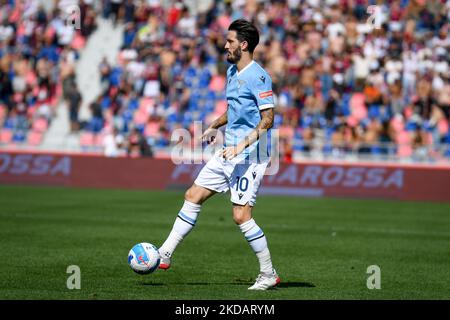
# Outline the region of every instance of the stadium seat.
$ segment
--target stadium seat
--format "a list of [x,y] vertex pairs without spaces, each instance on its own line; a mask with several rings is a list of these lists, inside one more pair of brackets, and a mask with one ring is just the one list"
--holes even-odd
[[411,138],[410,133],[406,131],[401,131],[397,133],[396,142],[398,145],[397,151],[397,155],[401,157],[409,157],[412,155]]
[[134,123],[137,125],[144,125],[147,123],[149,115],[148,114],[148,113],[139,109],[134,114]]
[[400,145],[397,150],[397,155],[400,157],[406,158],[411,156],[412,154],[412,146]]
[[33,118],[36,111],[37,107],[36,105],[32,105],[27,108],[27,115],[29,119]]
[[35,73],[31,70],[29,70],[26,75],[25,78],[26,83],[31,86],[35,86],[37,82],[37,77]]
[[147,137],[155,137],[157,134],[159,130],[160,125],[159,122],[153,121],[152,121],[145,126],[144,132],[144,136]]
[[6,106],[5,106],[1,104],[0,105],[0,123],[4,122],[2,121],[6,116],[7,110]]
[[370,106],[369,107],[368,114],[369,118],[373,119],[377,119],[381,117],[380,106],[378,105],[372,105]]
[[406,124],[405,130],[412,132],[413,131],[417,130],[418,126],[416,122],[408,121]]
[[26,141],[26,133],[27,132],[20,130],[13,133],[12,141],[18,143],[22,143]]
[[411,137],[409,132],[407,131],[400,131],[399,133],[398,131],[396,138],[396,142],[401,145],[404,144],[410,144],[411,142]]
[[426,135],[426,139],[427,139],[425,143],[431,145],[433,144],[433,136],[432,132],[427,132]]
[[101,132],[101,133],[94,135],[94,137],[93,146],[98,147],[102,147],[104,144],[104,140],[107,134],[106,132]]
[[399,132],[403,131],[405,126],[403,120],[399,117],[394,117],[390,122],[390,124],[394,130],[395,132]]
[[348,126],[352,127],[356,127],[357,126],[359,122],[357,118],[355,116],[349,115],[351,116],[347,117],[347,122]]
[[226,112],[227,108],[227,101],[225,100],[218,100],[215,106],[215,113],[220,114],[220,115]]
[[139,104],[139,110],[142,111],[147,112],[147,113],[152,109],[154,108],[155,103],[154,99],[146,97],[144,98],[142,98]]
[[6,144],[11,142],[12,140],[13,135],[13,131],[10,129],[6,129],[4,128],[0,130],[0,141],[2,144]]
[[284,125],[280,127],[279,130],[280,137],[287,138],[288,140],[292,140],[294,137],[294,128],[290,126],[286,125]]
[[42,143],[43,133],[38,131],[31,130],[28,135],[28,137],[27,142],[32,146],[36,146]]
[[368,114],[365,104],[364,100],[365,100],[364,94],[360,93],[356,93],[354,94],[353,94],[350,100],[350,104],[351,112],[352,115],[359,120],[361,120],[367,118]]
[[84,131],[86,132],[82,132],[80,136],[80,146],[85,147],[92,147],[94,144],[94,134],[91,132],[90,132]]
[[450,158],[450,148],[447,148],[447,149],[444,154],[444,156]]
[[449,133],[449,124],[447,120],[445,119],[441,119],[438,123],[438,130],[441,135],[445,135],[445,134]]
[[71,47],[76,50],[80,50],[84,48],[86,43],[86,41],[84,37],[79,33],[77,32],[73,38],[72,42],[71,43]]
[[133,120],[134,112],[134,111],[128,108],[126,109],[125,109],[123,113],[121,115],[124,122],[129,122]]
[[32,130],[42,133],[46,131],[48,127],[48,123],[46,119],[42,118],[39,118],[35,120],[32,125]]
[[403,113],[406,119],[410,119],[410,118],[413,114],[414,112],[412,107],[410,106],[406,106],[403,111]]

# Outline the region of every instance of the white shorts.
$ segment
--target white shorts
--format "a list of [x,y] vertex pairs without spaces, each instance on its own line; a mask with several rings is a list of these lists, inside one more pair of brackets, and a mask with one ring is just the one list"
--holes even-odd
[[230,190],[231,194],[231,202],[241,205],[249,204],[251,206],[255,206],[257,193],[266,169],[268,162],[260,163],[248,163],[234,159],[231,161],[226,160],[216,155],[214,155],[202,169],[194,183],[199,186],[218,192],[223,193]]

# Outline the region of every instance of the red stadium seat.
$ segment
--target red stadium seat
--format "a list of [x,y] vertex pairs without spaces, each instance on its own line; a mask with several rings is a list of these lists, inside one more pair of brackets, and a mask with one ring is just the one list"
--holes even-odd
[[160,124],[157,122],[153,121],[149,123],[148,123],[145,128],[144,131],[144,135],[147,137],[155,137],[157,134],[159,130]]
[[41,132],[35,131],[33,130],[29,132],[28,137],[28,143],[33,146],[37,146],[37,145],[41,144],[43,136],[43,133]]
[[37,77],[35,73],[36,72],[30,71],[26,74],[26,80],[27,84],[31,86],[35,86],[35,85],[37,82]]
[[224,90],[225,86],[225,78],[222,76],[216,75],[212,77],[209,87],[210,90],[217,92],[221,92]]
[[13,135],[13,134],[12,130],[8,129],[2,129],[0,132],[0,142],[6,144],[11,142]]
[[107,134],[102,132],[103,133],[98,134],[94,136],[94,142],[93,144],[97,147],[102,147],[104,143],[103,144],[104,140],[104,139]]
[[412,154],[412,147],[410,146],[404,145],[400,145],[398,148],[397,155],[400,157],[410,157]]
[[34,131],[42,133],[46,131],[48,127],[48,124],[46,119],[42,118],[39,118],[33,122],[32,128]]
[[284,125],[280,127],[279,130],[280,137],[286,138],[290,140],[292,140],[294,137],[294,129],[292,126],[286,125]]
[[348,116],[347,120],[347,124],[351,127],[355,127],[357,126],[359,122],[357,118],[355,116],[349,115],[351,116]]
[[135,124],[139,125],[143,125],[146,123],[147,123],[149,115],[146,112],[139,110],[135,112],[134,116],[134,120]]
[[33,114],[34,115],[37,108],[36,105],[32,105],[34,106],[28,107],[27,112],[27,114],[29,118],[33,118]]
[[399,133],[398,131],[396,138],[396,142],[398,145],[397,155],[401,157],[408,157],[412,155],[411,137],[408,131],[400,131]]
[[405,126],[403,120],[401,118],[395,117],[391,120],[391,125],[395,132],[399,132],[403,131]]
[[6,116],[7,110],[7,109],[4,105],[0,104],[0,119],[2,119]]
[[154,100],[150,98],[142,98],[139,105],[139,110],[146,112],[151,108],[154,107]]
[[90,132],[82,132],[80,136],[80,145],[83,147],[90,147],[94,145],[94,134]]
[[352,115],[357,119],[360,120],[367,118],[367,113],[368,115],[367,109],[365,105],[365,97],[363,93],[357,93],[353,94],[350,100],[350,106]]
[[396,142],[401,145],[402,144],[410,144],[411,142],[411,137],[408,131],[399,131],[396,137]]
[[86,43],[86,41],[84,37],[81,34],[77,33],[76,34],[73,39],[71,45],[72,48],[76,50],[80,50],[84,48]]
[[226,112],[227,108],[227,101],[225,100],[218,100],[215,107],[215,113],[216,113],[221,115]]
[[447,134],[449,131],[449,124],[447,120],[445,119],[441,119],[438,123],[438,129],[440,134],[443,135]]

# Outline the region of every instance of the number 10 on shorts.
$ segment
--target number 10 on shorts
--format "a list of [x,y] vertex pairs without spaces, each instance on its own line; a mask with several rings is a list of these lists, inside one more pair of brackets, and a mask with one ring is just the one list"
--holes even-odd
[[247,178],[245,177],[243,177],[237,176],[236,187],[236,191],[240,191],[244,192],[247,191],[249,182]]

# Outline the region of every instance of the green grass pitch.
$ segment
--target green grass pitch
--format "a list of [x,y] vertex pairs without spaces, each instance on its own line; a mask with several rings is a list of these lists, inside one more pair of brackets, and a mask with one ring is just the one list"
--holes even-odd
[[[128,250],[137,242],[149,242],[159,246],[164,241],[183,202],[183,193],[176,191],[159,192],[10,186],[0,186],[0,260],[0,299],[252,299],[450,299],[450,204],[370,200],[326,199],[260,196],[254,211],[254,218],[267,235],[274,264],[282,280],[279,288],[263,292],[249,292],[247,288],[258,274],[258,263],[248,244],[231,218],[231,206],[228,195],[217,195],[204,204],[196,227],[175,252],[171,269],[144,276],[133,273],[127,263]],[[81,290],[67,290],[66,283],[70,274],[66,273],[68,265],[78,265],[81,270]],[[381,270],[381,289],[369,290],[366,285],[368,276],[367,269],[369,265],[378,265]]]

